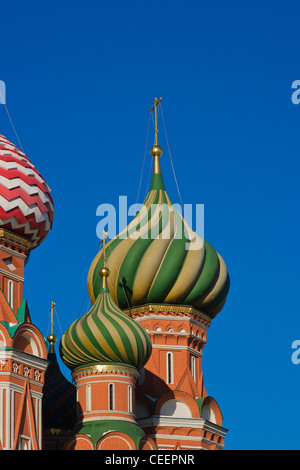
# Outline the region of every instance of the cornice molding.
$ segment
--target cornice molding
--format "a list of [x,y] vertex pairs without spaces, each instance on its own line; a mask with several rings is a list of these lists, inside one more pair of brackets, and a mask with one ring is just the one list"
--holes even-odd
[[108,374],[120,374],[132,376],[136,379],[139,377],[139,371],[135,368],[131,366],[127,365],[119,364],[90,364],[92,365],[81,366],[77,367],[72,373],[72,377],[74,380],[81,376],[91,375]]
[[187,427],[203,429],[218,435],[224,438],[228,430],[216,424],[202,418],[185,418],[166,416],[153,416],[148,418],[144,418],[137,420],[139,426],[143,428],[153,427]]
[[211,323],[211,318],[206,314],[200,310],[193,307],[165,304],[156,304],[152,304],[144,305],[143,306],[133,307],[129,310],[129,309],[124,310],[124,313],[134,318],[139,317],[146,315],[155,315],[186,316],[202,320],[208,327]]
[[32,247],[32,242],[31,242],[24,237],[21,236],[11,232],[3,228],[0,228],[0,244],[2,239],[9,242],[16,246],[26,250],[28,253]]

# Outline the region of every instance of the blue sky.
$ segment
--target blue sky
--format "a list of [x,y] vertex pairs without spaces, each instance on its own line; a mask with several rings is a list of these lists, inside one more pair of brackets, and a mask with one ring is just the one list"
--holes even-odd
[[[6,83],[7,105],[24,150],[51,187],[56,211],[53,229],[44,243],[31,253],[27,267],[24,296],[28,299],[32,320],[46,336],[48,332],[50,300],[55,300],[59,321],[55,328],[58,339],[73,320],[87,311],[86,279],[89,267],[98,250],[96,207],[103,202],[117,205],[119,195],[127,195],[129,205],[136,202],[143,161],[150,108],[155,96],[161,97],[169,144],[183,203],[205,205],[205,237],[226,260],[232,283],[226,306],[211,324],[203,359],[204,381],[209,394],[216,398],[224,414],[224,425],[228,430],[225,449],[299,449],[299,407],[300,366],[292,363],[292,342],[300,338],[299,301],[299,196],[300,106],[292,103],[292,81],[300,79],[299,42],[299,3],[274,1],[228,2],[178,1],[62,1],[43,2],[30,0],[10,2],[1,7],[1,42],[0,79]],[[161,162],[167,191],[174,202],[179,202],[161,119],[158,136],[164,152]],[[4,108],[0,105],[0,133],[18,144]],[[148,147],[139,202],[143,202],[151,160]]]

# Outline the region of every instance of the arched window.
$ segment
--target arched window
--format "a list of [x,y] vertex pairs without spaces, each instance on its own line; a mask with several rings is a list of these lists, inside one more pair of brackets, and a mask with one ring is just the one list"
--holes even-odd
[[173,354],[170,352],[168,352],[167,355],[166,372],[167,370],[166,378],[167,384],[172,384],[174,379],[173,376]]
[[191,356],[191,370],[192,376],[196,384],[197,375],[196,368],[196,362],[197,360],[195,356]]
[[129,413],[133,413],[133,388],[130,384],[128,387],[128,411]]
[[216,424],[216,419],[215,414],[213,410],[210,406],[206,405],[204,405],[201,411],[201,416],[202,418],[207,420],[211,422]]
[[114,410],[115,406],[114,399],[114,384],[109,384],[109,409],[110,411]]
[[91,411],[91,386],[89,383],[86,387],[86,411],[89,412]]
[[10,305],[13,311],[14,305],[14,284],[12,280],[8,280],[8,293],[7,298]]

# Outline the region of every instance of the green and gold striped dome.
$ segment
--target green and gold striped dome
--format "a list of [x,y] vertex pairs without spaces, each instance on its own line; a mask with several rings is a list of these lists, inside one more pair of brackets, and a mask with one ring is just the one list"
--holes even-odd
[[[186,223],[177,209],[173,206],[165,189],[161,172],[159,158],[162,152],[155,152],[154,147],[150,150],[154,159],[154,163],[151,187],[141,210],[126,229],[108,243],[106,249],[107,264],[111,273],[108,280],[108,284],[111,295],[116,304],[122,309],[153,303],[162,304],[171,304],[193,306],[203,311],[212,318],[221,310],[225,303],[229,289],[230,281],[226,266],[223,259],[210,244],[197,235]],[[101,286],[101,278],[98,271],[103,262],[103,250],[101,250],[93,261],[88,274],[88,290],[91,301],[95,302]]]
[[145,330],[134,320],[120,310],[111,298],[106,282],[106,278],[103,278],[101,287],[99,293],[95,302],[91,309],[82,317],[73,322],[64,334],[61,340],[59,352],[64,363],[72,370],[77,367],[89,364],[118,363],[127,364],[139,369],[143,367],[150,357],[152,347],[151,342]]

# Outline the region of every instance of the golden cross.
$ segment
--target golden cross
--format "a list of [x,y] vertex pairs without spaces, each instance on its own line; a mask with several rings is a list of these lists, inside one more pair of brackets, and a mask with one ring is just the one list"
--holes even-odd
[[106,266],[106,262],[105,247],[105,239],[106,239],[108,234],[103,230],[103,240],[102,238],[101,242],[103,245],[103,264],[104,268]]
[[162,98],[157,99],[155,96],[154,103],[154,104],[149,111],[151,113],[153,110],[154,108],[155,112],[155,145],[157,145],[157,135],[158,131],[157,126],[157,107],[160,102],[161,102]]

